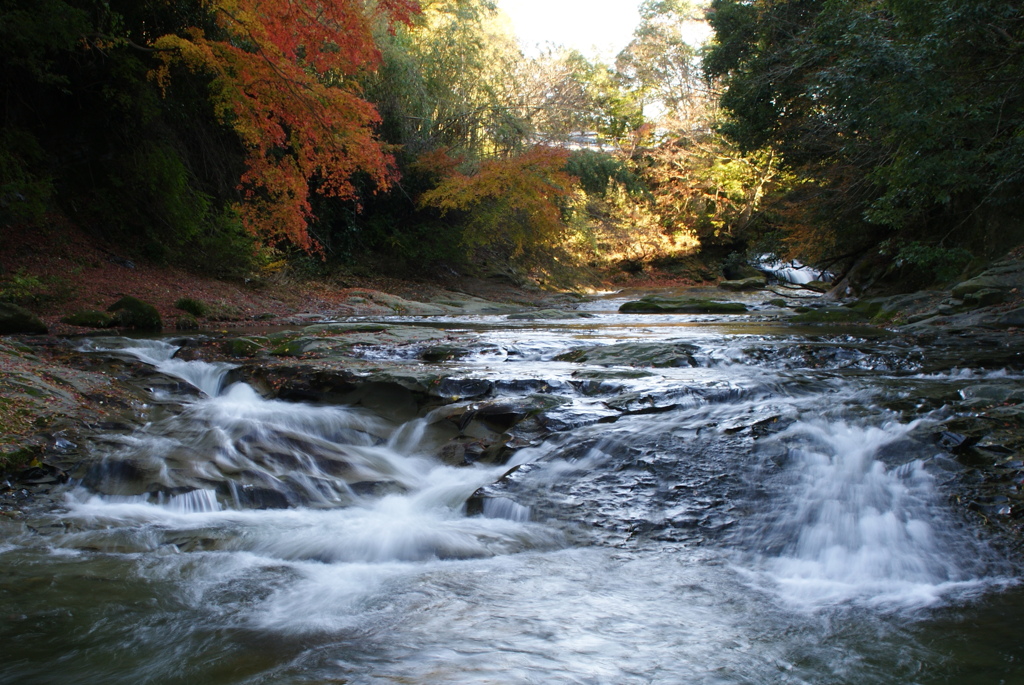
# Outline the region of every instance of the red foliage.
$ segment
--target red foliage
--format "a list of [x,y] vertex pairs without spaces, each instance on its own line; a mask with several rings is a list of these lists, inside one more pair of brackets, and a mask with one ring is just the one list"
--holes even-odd
[[446,178],[456,173],[457,167],[466,161],[463,156],[453,157],[450,153],[450,148],[444,146],[437,149],[427,151],[420,155],[412,166],[413,170],[437,177]]
[[394,160],[374,135],[379,116],[371,104],[362,99],[354,75],[377,66],[380,56],[372,36],[374,21],[407,22],[420,9],[416,0],[379,0],[371,12],[362,0],[206,0],[223,34],[212,39],[195,27],[179,35],[166,35],[153,42],[164,65],[155,73],[162,84],[168,80],[170,64],[178,63],[212,75],[211,96],[217,116],[239,135],[247,151],[247,169],[239,182],[245,198],[239,209],[244,223],[254,234],[268,240],[286,239],[305,249],[315,249],[305,227],[310,218],[309,181],[316,176],[319,192],[347,199],[357,198],[352,176],[363,171],[383,190],[396,178]]

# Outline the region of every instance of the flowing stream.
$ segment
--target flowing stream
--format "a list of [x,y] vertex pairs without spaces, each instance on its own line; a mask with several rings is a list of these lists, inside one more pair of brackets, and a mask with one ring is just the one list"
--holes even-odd
[[[1015,635],[1024,598],[1010,565],[950,505],[942,487],[955,465],[932,438],[943,409],[916,402],[925,389],[949,391],[1013,369],[923,374],[915,365],[920,352],[863,332],[814,330],[707,316],[626,316],[615,313],[619,301],[605,298],[586,305],[595,318],[528,323],[489,317],[418,319],[415,323],[460,333],[476,352],[441,364],[450,377],[485,380],[512,403],[540,394],[558,400],[540,415],[548,434],[514,452],[508,464],[449,466],[438,455],[444,406],[402,422],[362,407],[267,400],[246,383],[230,382],[232,365],[179,361],[172,342],[93,339],[82,354],[136,359],[199,390],[153,389],[153,402],[168,404],[147,426],[95,442],[96,462],[86,477],[68,484],[56,509],[38,512],[0,543],[0,683],[248,683],[1008,683],[1024,681],[1024,649]],[[656,368],[555,359],[573,348],[686,345],[693,364]],[[419,365],[401,349],[375,348],[362,353],[381,365]],[[115,484],[134,480],[165,484],[140,492]]]

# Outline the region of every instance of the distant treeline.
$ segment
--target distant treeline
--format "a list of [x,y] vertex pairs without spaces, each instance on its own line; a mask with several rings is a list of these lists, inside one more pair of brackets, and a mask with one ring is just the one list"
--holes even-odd
[[686,23],[705,19],[705,10],[683,0],[646,0],[633,40],[611,65],[556,47],[534,58],[523,53],[491,0],[0,0],[0,224],[69,220],[143,257],[231,277],[288,257],[311,266],[341,264],[419,273],[486,260],[540,267],[558,262],[638,269],[700,249],[722,256],[767,252],[842,265],[870,255],[917,273],[952,274],[971,260],[1019,242],[1024,166],[1024,11],[1017,2],[716,0],[706,11],[716,37],[704,51],[684,41]]

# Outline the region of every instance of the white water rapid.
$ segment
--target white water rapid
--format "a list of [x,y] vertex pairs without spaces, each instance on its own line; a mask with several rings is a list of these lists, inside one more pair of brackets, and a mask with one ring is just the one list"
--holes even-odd
[[[1024,649],[998,640],[1024,602],[1003,561],[950,507],[943,492],[940,449],[931,438],[930,418],[907,418],[882,405],[890,391],[878,372],[841,368],[852,356],[830,343],[780,337],[777,326],[757,337],[668,318],[651,324],[591,309],[604,319],[518,328],[480,326],[481,346],[508,353],[470,355],[444,369],[451,377],[481,379],[509,406],[527,406],[532,436],[505,464],[446,464],[442,449],[459,431],[477,404],[460,398],[401,423],[363,407],[269,400],[244,382],[225,383],[235,365],[178,360],[173,343],[109,338],[84,343],[85,354],[140,361],[201,391],[153,382],[168,406],[148,424],[96,440],[94,465],[64,492],[60,510],[39,513],[0,541],[0,683],[187,684],[452,683],[723,684],[761,683],[866,684],[1012,681]],[[692,344],[694,367],[585,366],[555,359],[578,343],[618,345],[635,339]],[[793,370],[793,350],[834,351],[831,368]],[[382,349],[366,364],[415,364],[415,354]],[[977,383],[981,375],[957,373],[913,378],[933,384]]]
[[976,575],[983,571],[976,562],[985,552],[957,529],[935,486],[935,479],[919,459],[888,466],[881,458],[887,448],[898,447],[919,424],[884,423],[875,427],[819,419],[800,421],[772,438],[787,449],[787,461],[780,479],[787,493],[770,512],[760,515],[755,540],[765,552],[759,560],[765,576],[789,606],[812,609],[854,602],[884,609],[910,609],[933,605],[947,598],[983,591],[993,580]]

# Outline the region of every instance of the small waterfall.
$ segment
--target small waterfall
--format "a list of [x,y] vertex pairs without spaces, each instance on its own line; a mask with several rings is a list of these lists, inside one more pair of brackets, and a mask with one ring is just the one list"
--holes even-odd
[[[173,359],[176,346],[158,341],[133,341],[101,346],[93,343],[92,350],[129,355],[203,389],[209,397],[190,402],[181,413],[153,423],[121,439],[122,448],[94,470],[85,488],[70,495],[68,505],[73,519],[106,522],[102,530],[87,534],[92,546],[147,549],[166,543],[160,521],[169,529],[195,527],[210,531],[241,526],[247,533],[217,546],[287,559],[356,562],[412,561],[434,558],[476,558],[552,544],[552,533],[529,529],[529,510],[510,501],[490,505],[483,518],[465,518],[464,504],[475,491],[502,476],[505,466],[451,467],[424,453],[432,442],[432,425],[444,416],[433,414],[397,425],[356,407],[318,406],[265,399],[243,382],[217,392],[228,365]],[[137,529],[137,524],[158,524]]]
[[216,397],[221,391],[227,373],[238,365],[222,362],[187,361],[173,358],[181,347],[161,340],[137,340],[125,338],[116,339],[87,340],[80,349],[84,351],[105,352],[115,352],[132,357],[144,363],[154,366],[158,371],[182,380],[197,388],[209,397]]
[[217,499],[217,491],[210,489],[199,489],[177,494],[159,493],[130,496],[109,496],[99,499],[80,493],[79,499],[73,496],[70,502],[73,506],[92,499],[92,503],[122,505],[153,505],[157,507],[176,514],[188,514],[217,512],[223,509]]
[[217,499],[216,491],[211,489],[202,489],[187,492],[182,494],[161,498],[160,504],[173,512],[186,514],[193,513],[205,513],[221,511],[222,507]]
[[170,359],[156,365],[157,369],[164,373],[181,379],[200,390],[209,397],[215,397],[221,393],[227,373],[236,367],[236,365],[224,362],[215,362],[189,361],[174,359]]
[[531,512],[529,508],[507,498],[499,497],[497,498],[487,498],[483,500],[482,507],[482,512],[485,517],[490,518],[504,519],[523,522],[529,521]]
[[959,533],[957,524],[941,504],[932,478],[919,459],[892,468],[879,459],[880,452],[906,438],[917,424],[888,423],[878,427],[819,420],[799,422],[774,438],[788,447],[786,488],[777,510],[760,518],[755,540],[762,553],[761,565],[784,599],[795,605],[813,607],[853,602],[882,606],[925,606],[937,601],[945,594],[977,585],[979,551],[968,535]]
[[418,418],[404,424],[392,434],[387,443],[389,448],[401,454],[411,454],[421,443],[429,423],[429,418]]
[[829,282],[834,276],[830,273],[816,270],[795,260],[789,262],[773,261],[769,255],[763,255],[758,265],[759,269],[771,275],[780,282],[801,285],[817,280]]

